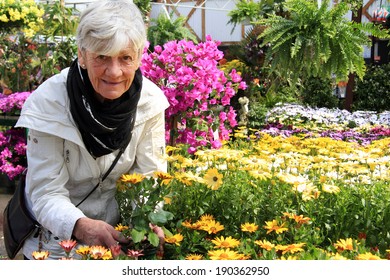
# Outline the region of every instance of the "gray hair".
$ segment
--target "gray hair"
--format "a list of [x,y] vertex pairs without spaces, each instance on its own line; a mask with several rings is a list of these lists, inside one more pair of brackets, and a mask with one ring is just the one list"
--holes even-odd
[[104,1],[96,1],[90,4],[81,14],[79,23],[77,29],[76,37],[78,48],[82,51],[86,50],[105,55],[113,56],[117,55],[125,48],[132,47],[138,55],[140,61],[145,45],[146,39],[146,27],[141,12],[132,0],[106,0]]

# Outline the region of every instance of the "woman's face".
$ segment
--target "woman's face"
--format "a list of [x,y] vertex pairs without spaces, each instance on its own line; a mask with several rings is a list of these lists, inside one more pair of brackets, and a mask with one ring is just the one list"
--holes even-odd
[[119,98],[125,92],[129,89],[134,79],[135,73],[139,66],[139,63],[135,52],[130,48],[125,48],[116,56],[108,56],[97,53],[86,51],[78,51],[78,57],[80,66],[87,70],[89,78],[99,100],[103,101],[107,99],[111,100]]

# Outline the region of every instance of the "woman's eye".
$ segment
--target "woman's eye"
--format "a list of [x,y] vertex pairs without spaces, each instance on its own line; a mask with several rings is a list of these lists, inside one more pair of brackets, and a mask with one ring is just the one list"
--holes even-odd
[[97,61],[105,61],[107,58],[107,56],[103,55],[98,55],[96,58]]
[[125,63],[130,64],[134,63],[134,60],[132,56],[123,56],[122,59]]

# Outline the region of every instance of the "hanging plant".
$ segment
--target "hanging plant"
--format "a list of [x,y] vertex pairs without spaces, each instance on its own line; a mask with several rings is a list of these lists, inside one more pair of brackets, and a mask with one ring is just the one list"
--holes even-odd
[[331,77],[333,73],[338,80],[345,80],[350,73],[356,73],[358,77],[362,78],[365,72],[365,63],[363,55],[363,46],[369,46],[371,42],[368,35],[372,35],[379,38],[389,38],[388,32],[370,23],[356,23],[345,17],[351,7],[343,1],[329,9],[329,1],[323,1],[319,8],[317,1],[287,0],[284,7],[288,10],[289,16],[285,18],[274,14],[257,22],[268,27],[259,37],[263,40],[263,46],[269,44],[270,47],[267,52],[267,61],[271,66],[271,71],[277,73],[282,77],[296,81],[300,78],[311,77]]

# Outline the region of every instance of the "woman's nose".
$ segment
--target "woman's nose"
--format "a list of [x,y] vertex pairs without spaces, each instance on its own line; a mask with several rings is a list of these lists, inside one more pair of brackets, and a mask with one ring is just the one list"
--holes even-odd
[[113,77],[121,76],[122,74],[121,64],[120,63],[118,59],[112,58],[108,64],[107,65],[106,71],[106,75]]

